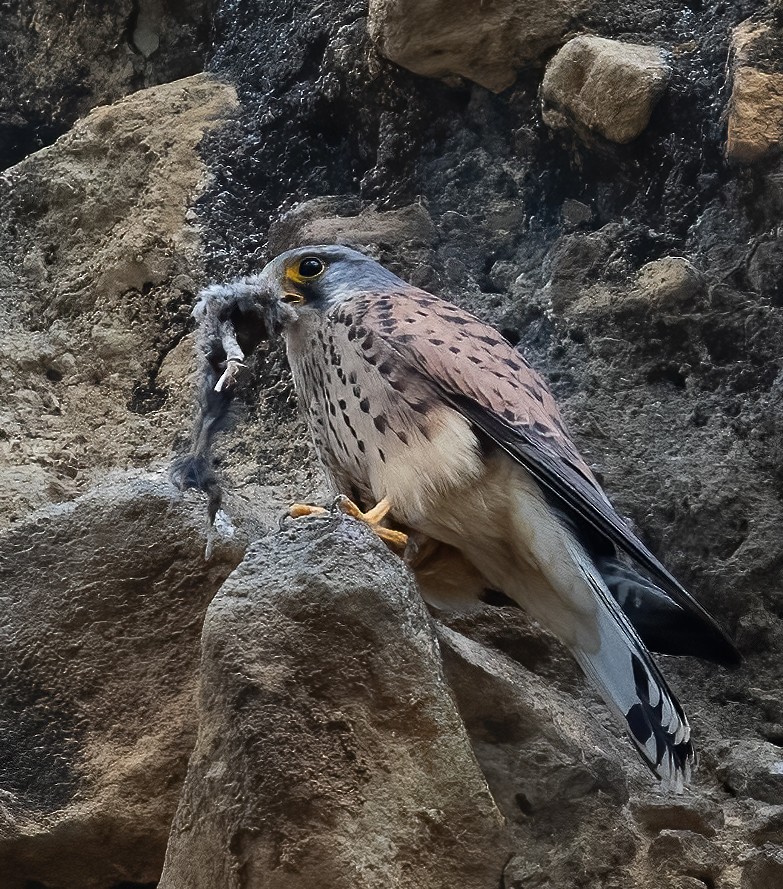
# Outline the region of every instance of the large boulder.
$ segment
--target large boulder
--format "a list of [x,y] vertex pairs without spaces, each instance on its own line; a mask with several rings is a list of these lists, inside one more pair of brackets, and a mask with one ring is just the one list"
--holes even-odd
[[102,889],[123,881],[147,883],[158,879],[167,837],[196,733],[195,702],[202,617],[211,597],[243,555],[243,539],[214,537],[211,560],[203,558],[208,535],[202,501],[177,498],[164,474],[116,474],[115,478],[72,503],[47,507],[0,534],[1,599],[0,650],[3,680],[0,695],[0,885],[5,889],[44,885],[49,889]]
[[506,0],[485,4],[469,0],[370,0],[368,29],[380,53],[396,63],[418,74],[441,78],[459,76],[467,78],[495,92],[501,91],[511,85],[522,67],[538,62],[546,51],[559,42],[573,17],[588,4],[582,0],[558,0],[527,2],[523,0]]
[[332,518],[304,520],[255,544],[209,606],[204,627],[200,682],[199,734],[168,848],[161,889],[324,887],[335,889],[396,887],[400,889],[495,889],[508,854],[501,821],[443,676],[436,639],[426,610],[406,569],[366,527],[339,515]]
[[48,502],[65,500],[83,491],[110,467],[152,466],[166,457],[176,432],[187,428],[192,399],[191,378],[193,346],[186,334],[202,263],[198,228],[190,206],[208,176],[196,150],[206,132],[223,124],[237,103],[233,88],[203,74],[143,91],[115,104],[95,109],[62,138],[5,172],[0,182],[0,297],[4,305],[0,325],[0,380],[7,396],[0,407],[0,526]]

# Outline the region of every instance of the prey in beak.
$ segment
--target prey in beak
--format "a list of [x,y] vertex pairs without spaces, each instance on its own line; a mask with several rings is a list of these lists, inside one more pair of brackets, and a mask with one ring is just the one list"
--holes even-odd
[[222,503],[222,490],[212,466],[211,449],[216,433],[225,426],[234,395],[237,379],[247,357],[253,353],[260,343],[267,340],[281,328],[280,309],[272,296],[263,273],[225,284],[212,285],[202,290],[192,313],[199,325],[197,346],[201,359],[199,374],[197,411],[191,435],[189,453],[174,459],[168,475],[179,490],[196,489],[204,491],[208,496],[208,517],[211,525]]

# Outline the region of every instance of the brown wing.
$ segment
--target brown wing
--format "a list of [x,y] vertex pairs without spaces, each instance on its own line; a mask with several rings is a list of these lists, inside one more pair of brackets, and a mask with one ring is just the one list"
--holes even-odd
[[498,332],[459,307],[412,287],[389,297],[362,300],[363,323],[384,341],[399,362],[411,372],[425,377],[441,397],[527,470],[547,490],[566,515],[580,519],[616,545],[644,568],[681,608],[698,615],[733,652],[733,647],[722,629],[645,546],[614,509],[568,435],[554,399],[543,380]]

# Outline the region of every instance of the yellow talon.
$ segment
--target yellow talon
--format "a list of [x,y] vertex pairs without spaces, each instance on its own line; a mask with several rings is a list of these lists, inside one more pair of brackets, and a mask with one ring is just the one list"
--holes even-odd
[[289,514],[291,518],[298,518],[313,515],[322,515],[328,512],[324,507],[301,503],[294,503],[289,508]]
[[[337,506],[343,513],[367,524],[375,534],[392,548],[402,550],[406,547],[409,538],[405,533],[395,530],[382,527],[381,523],[390,511],[391,505],[385,497],[372,508],[366,512],[362,512],[360,508],[347,497],[342,496],[335,501]],[[325,508],[302,503],[294,503],[289,509],[289,514],[292,518],[296,518],[314,515],[322,515],[328,512]]]

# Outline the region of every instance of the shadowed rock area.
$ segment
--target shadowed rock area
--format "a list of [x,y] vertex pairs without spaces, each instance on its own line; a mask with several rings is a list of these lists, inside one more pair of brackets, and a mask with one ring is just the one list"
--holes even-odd
[[[190,5],[159,0],[117,3],[5,3],[0,32],[5,90],[0,98],[0,382],[0,543],[3,607],[0,622],[0,889],[150,889],[159,881],[172,822],[164,886],[472,885],[513,889],[768,889],[783,882],[783,420],[783,190],[783,7],[778,0],[584,2],[457,4],[395,0],[214,0]],[[495,325],[549,379],[578,447],[639,535],[735,637],[745,663],[732,673],[691,660],[660,659],[690,718],[700,763],[692,788],[679,798],[662,795],[562,647],[516,609],[500,606],[425,616],[400,565],[349,520],[276,530],[285,503],[325,495],[278,343],[257,350],[241,380],[236,409],[215,448],[226,493],[208,562],[204,503],[176,497],[162,476],[171,455],[187,448],[195,365],[190,312],[200,286],[257,270],[277,251],[313,240],[341,242],[368,251],[406,279],[459,303]],[[269,528],[213,601],[226,577]]]

